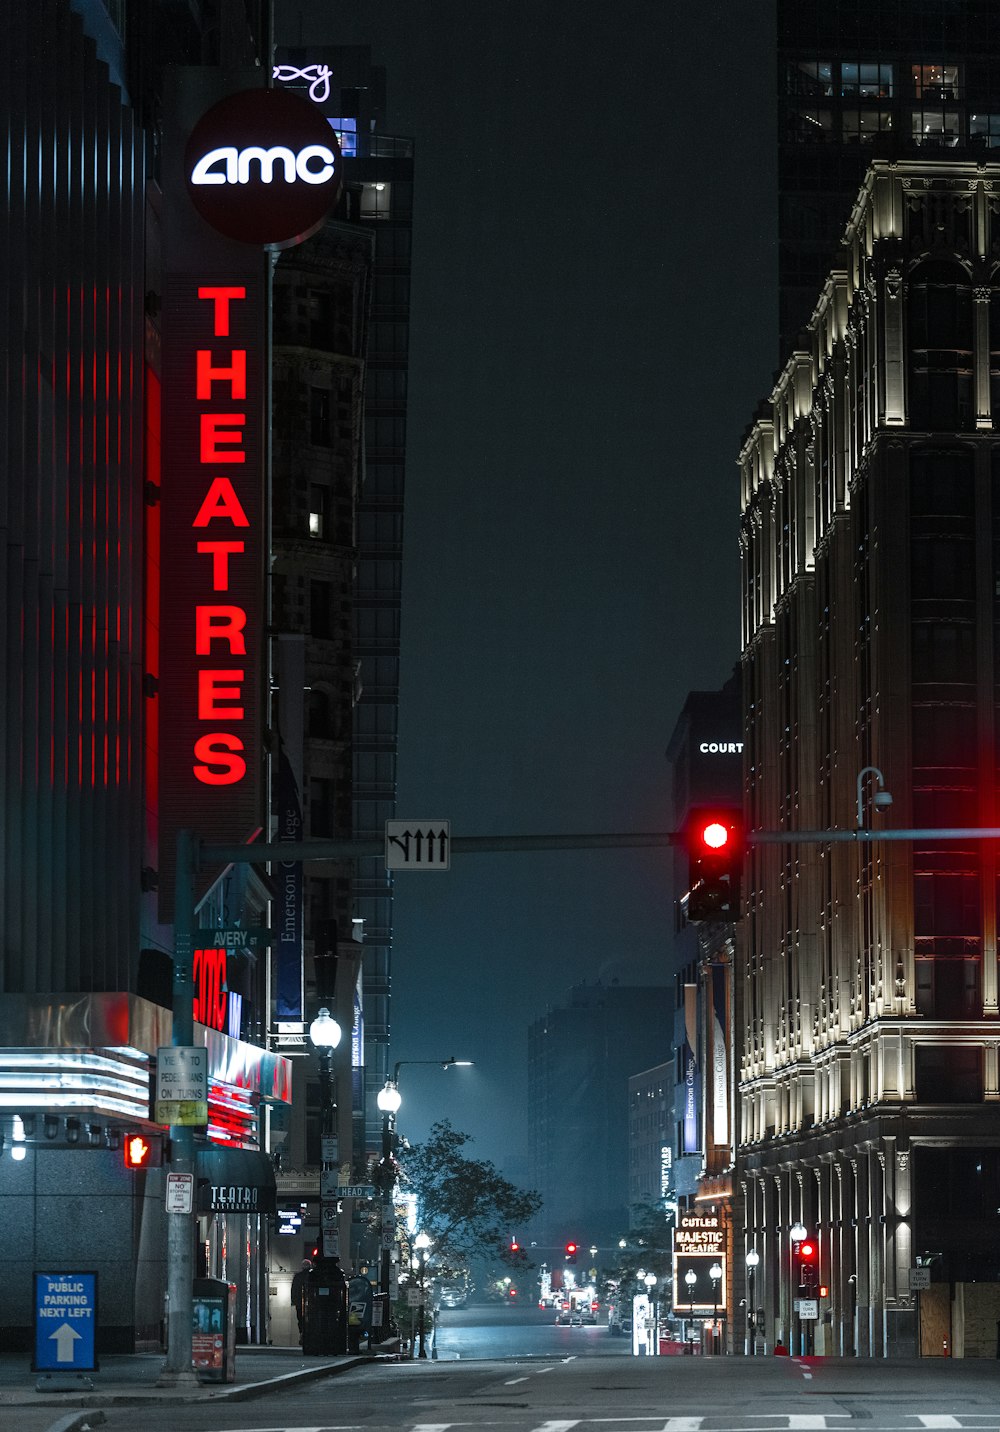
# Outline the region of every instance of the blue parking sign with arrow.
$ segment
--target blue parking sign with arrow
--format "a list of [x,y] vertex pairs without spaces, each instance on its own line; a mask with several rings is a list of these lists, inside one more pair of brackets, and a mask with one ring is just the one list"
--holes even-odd
[[48,1273],[35,1271],[34,1276],[34,1371],[88,1372],[96,1370],[97,1272]]

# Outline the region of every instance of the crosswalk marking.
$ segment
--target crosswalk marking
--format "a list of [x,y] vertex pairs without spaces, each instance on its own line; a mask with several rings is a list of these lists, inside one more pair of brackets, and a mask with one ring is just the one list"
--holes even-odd
[[579,1419],[571,1420],[558,1420],[546,1421],[533,1430],[533,1432],[568,1432],[579,1424]]
[[963,1425],[955,1416],[944,1414],[918,1414],[919,1420],[925,1428],[959,1428]]

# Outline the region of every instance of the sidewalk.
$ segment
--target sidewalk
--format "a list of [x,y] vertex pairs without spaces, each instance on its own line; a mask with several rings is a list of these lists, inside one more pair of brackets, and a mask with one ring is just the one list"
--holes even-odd
[[[164,1364],[164,1354],[102,1355],[98,1372],[84,1375],[78,1385],[65,1390],[36,1390],[40,1375],[31,1371],[28,1356],[4,1356],[0,1361],[0,1426],[7,1406],[49,1412],[52,1426],[70,1432],[88,1425],[86,1409],[168,1403],[242,1402],[303,1382],[333,1375],[378,1359],[380,1352],[338,1356],[304,1356],[300,1348],[241,1346],[236,1348],[236,1380],[232,1383],[203,1383],[194,1387],[162,1388],[155,1386]],[[382,1344],[381,1355],[392,1358],[397,1354],[398,1342]],[[91,1416],[91,1424],[96,1425],[103,1419]],[[88,1378],[94,1387],[85,1386]]]

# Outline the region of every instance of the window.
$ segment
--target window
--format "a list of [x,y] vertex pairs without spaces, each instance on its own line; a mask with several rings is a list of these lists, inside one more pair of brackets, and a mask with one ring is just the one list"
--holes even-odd
[[321,739],[331,738],[333,734],[330,707],[330,698],[326,692],[315,688],[307,692],[307,733],[310,737]]
[[334,835],[333,784],[331,779],[314,777],[309,780],[309,829],[311,838],[328,838]]
[[856,95],[868,98],[891,98],[893,94],[893,68],[891,64],[871,63],[848,64],[844,62],[841,66],[841,95],[846,96]]
[[912,712],[912,729],[913,763],[915,768],[936,769],[946,768],[971,770],[976,767],[976,708],[968,705],[916,705]]
[[310,584],[310,632],[313,637],[327,640],[333,636],[333,586],[330,581],[312,580]]
[[[944,940],[971,939],[978,942],[982,931],[979,876],[974,873],[953,873],[937,871],[931,873],[915,874],[913,878],[914,922],[915,940],[935,943]],[[923,859],[931,859],[933,855],[925,855]],[[953,953],[963,953],[955,947]],[[915,861],[921,857],[915,854]]]
[[386,219],[392,217],[392,184],[384,181],[363,183],[360,199],[360,216],[364,219]]
[[975,632],[973,623],[943,622],[915,622],[912,631],[912,675],[914,683],[974,683],[976,670],[975,653]]
[[916,1093],[918,1101],[930,1103],[973,1103],[982,1101],[982,1052],[980,1048],[949,1045],[922,1045],[915,1049]]
[[913,601],[930,600],[975,600],[975,547],[971,537],[967,540],[948,538],[915,539],[911,544],[911,597]]
[[332,395],[330,390],[310,387],[310,442],[315,445],[329,446],[331,442],[331,425]]
[[911,115],[912,142],[923,147],[957,147],[960,136],[960,117],[958,112],[940,109],[923,109],[914,111]]
[[911,517],[944,516],[972,516],[974,512],[974,497],[972,459],[970,452],[928,449],[913,452],[911,458]]
[[959,68],[957,64],[935,63],[911,65],[911,72],[914,96],[919,100],[940,101],[944,102],[961,99],[961,92]]
[[315,348],[329,350],[332,346],[333,322],[332,293],[322,290],[309,290],[309,345]]
[[787,118],[787,138],[791,143],[826,143],[831,139],[833,123],[831,110],[796,108],[789,111]]
[[872,144],[879,133],[891,130],[892,124],[892,112],[873,109],[864,110],[845,110],[842,117],[842,130],[844,143]]
[[831,61],[803,60],[796,60],[789,63],[786,72],[786,92],[791,95],[810,96],[833,96],[833,67]]
[[918,959],[916,961],[916,1001],[918,1012],[924,1016],[942,1019],[967,1019],[980,1018],[982,1013],[980,985],[980,963],[978,959]]
[[323,539],[328,536],[330,524],[330,492],[328,488],[318,484],[311,484],[309,491],[309,511],[308,528],[310,537],[317,539]]
[[969,117],[969,132],[970,144],[980,148],[989,148],[1000,147],[1000,114],[974,114]]

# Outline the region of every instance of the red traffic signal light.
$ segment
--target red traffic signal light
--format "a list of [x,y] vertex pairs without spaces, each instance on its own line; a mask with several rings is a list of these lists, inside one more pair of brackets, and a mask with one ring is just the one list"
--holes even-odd
[[689,889],[683,903],[687,920],[692,923],[713,919],[731,921],[739,918],[739,885],[745,846],[741,811],[736,807],[696,807],[687,814],[682,834],[689,861]]
[[816,1247],[811,1241],[804,1241],[800,1246],[799,1253],[803,1261],[810,1261],[814,1259],[816,1254]]
[[160,1166],[162,1162],[163,1145],[160,1137],[139,1132],[129,1132],[124,1135],[123,1144],[125,1168],[137,1171]]
[[565,1257],[567,1262],[575,1263],[578,1251],[578,1247],[577,1243],[571,1241],[566,1243],[565,1248]]
[[510,1244],[510,1248],[513,1253],[519,1251],[520,1247],[519,1243],[516,1240],[512,1238]]

